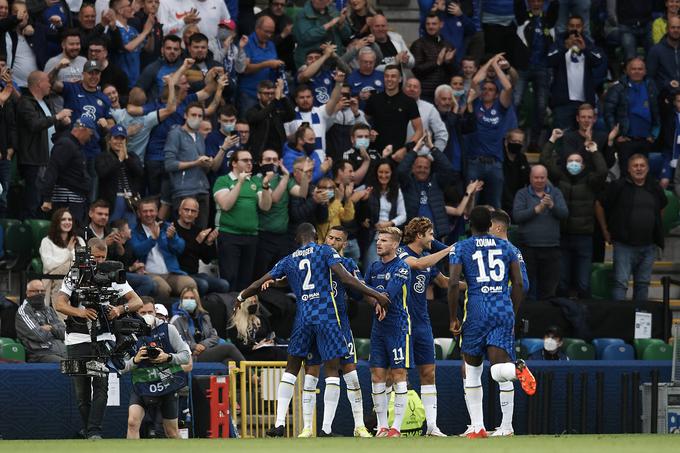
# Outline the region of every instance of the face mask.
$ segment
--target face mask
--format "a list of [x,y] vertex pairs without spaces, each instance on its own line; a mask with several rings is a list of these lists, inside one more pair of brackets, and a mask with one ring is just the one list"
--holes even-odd
[[152,314],[145,314],[141,316],[144,319],[148,326],[152,328],[155,327],[156,321],[156,319],[154,315]]
[[247,308],[249,316],[250,315],[255,315],[257,311],[257,304],[252,304],[254,305],[249,305]]
[[27,298],[27,300],[30,306],[35,310],[40,310],[45,308],[45,304],[44,302],[45,298],[44,294],[38,294]]
[[465,91],[464,89],[462,90],[455,90],[453,91],[453,95],[456,97],[460,97],[464,95]]
[[222,42],[226,39],[232,35],[231,31],[225,27],[218,27],[217,34],[217,39],[221,42]]
[[507,149],[510,154],[517,154],[521,152],[523,145],[519,143],[508,143],[507,145]]
[[228,122],[230,123],[225,123],[221,125],[222,130],[225,134],[229,134],[234,131],[235,127],[235,122]]
[[567,171],[572,175],[578,175],[582,170],[582,164],[576,161],[571,161],[566,164]]
[[370,141],[370,139],[368,138],[357,138],[355,141],[355,148],[359,149],[363,148],[364,149],[368,149]]
[[559,346],[557,340],[553,338],[549,337],[544,339],[544,349],[549,352],[553,352],[557,350]]
[[276,174],[277,174],[278,166],[274,164],[264,164],[259,167],[260,172],[262,175],[266,175],[266,173],[272,172]]
[[181,303],[181,307],[186,311],[189,313],[193,313],[195,310],[197,306],[197,304],[196,300],[190,299],[182,299]]
[[189,128],[193,130],[197,130],[199,127],[202,120],[199,118],[189,118],[186,123]]
[[303,150],[308,154],[309,154],[313,153],[316,149],[316,144],[314,143],[304,143],[303,146]]
[[333,199],[335,194],[335,191],[332,189],[327,189],[327,194],[329,199]]

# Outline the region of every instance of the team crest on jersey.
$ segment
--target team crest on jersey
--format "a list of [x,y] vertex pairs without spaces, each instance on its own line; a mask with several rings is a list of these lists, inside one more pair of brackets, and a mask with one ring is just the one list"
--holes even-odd
[[385,275],[385,279],[388,280],[389,280],[391,275],[388,271]]
[[103,106],[103,102],[101,100],[97,99],[97,101],[96,101],[99,106]]
[[251,190],[255,191],[257,187],[256,186],[255,184],[251,184]]
[[380,80],[376,80],[375,83],[376,86],[382,86],[382,82]]

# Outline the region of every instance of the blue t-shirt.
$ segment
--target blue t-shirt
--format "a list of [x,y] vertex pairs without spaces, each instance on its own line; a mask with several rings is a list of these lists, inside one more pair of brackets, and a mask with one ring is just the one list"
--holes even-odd
[[310,242],[279,261],[269,273],[274,278],[280,278],[287,276],[289,285],[295,293],[298,305],[296,315],[296,322],[300,322],[315,325],[333,323],[340,323],[332,290],[333,283],[331,266],[342,262],[341,256],[329,246]]
[[[175,126],[184,124],[185,121],[183,116],[186,108],[190,103],[199,101],[196,94],[189,94],[177,107],[176,111],[170,115],[163,121],[158,124],[151,132],[147,147],[146,158],[147,161],[165,161],[165,153],[164,149],[167,136],[171,128]],[[166,104],[159,102],[158,100],[144,106],[144,114],[160,109],[165,108]]]
[[366,274],[366,284],[379,292],[386,293],[390,300],[389,306],[388,304],[386,318],[382,321],[374,320],[373,325],[374,330],[378,329],[383,333],[392,334],[403,331],[410,333],[411,329],[410,324],[409,311],[407,303],[408,291],[408,287],[410,280],[410,269],[406,263],[398,257],[396,257],[385,264],[380,260],[374,262],[370,265]]
[[518,256],[509,242],[487,234],[480,236],[474,236],[456,243],[450,252],[449,261],[451,265],[460,264],[468,286],[465,319],[482,320],[489,318],[499,319],[515,315],[510,297],[509,282],[510,267],[512,262],[518,262]]
[[[440,273],[439,269],[434,266],[421,270],[411,269],[411,276],[409,286],[408,300],[407,301],[413,328],[416,329],[420,327],[431,327],[428,309],[428,304],[426,296],[426,289],[430,284]],[[409,257],[419,258],[429,254],[427,252],[420,255],[416,253],[406,245],[403,245],[398,251],[399,258],[405,261]]]
[[[71,125],[84,114],[91,118],[96,122],[101,118],[108,119],[112,119],[111,105],[107,96],[102,93],[98,88],[95,92],[84,90],[81,82],[63,82],[63,87],[62,96],[64,100],[64,108],[72,110]],[[100,128],[97,126],[91,140],[82,147],[84,153],[86,158],[91,159],[95,158],[101,151],[100,144]]]
[[383,72],[375,70],[368,76],[360,73],[359,70],[353,70],[348,77],[348,83],[351,89],[351,95],[356,96],[363,91],[374,91],[378,93],[385,91],[384,84],[384,76]]
[[324,105],[329,101],[331,93],[334,87],[335,83],[332,72],[327,69],[322,69],[306,82],[311,87],[314,99],[314,106],[320,106]]
[[505,120],[508,109],[504,107],[498,99],[494,101],[493,105],[489,109],[485,108],[481,99],[477,99],[473,102],[477,128],[475,132],[471,135],[472,143],[468,153],[468,157],[481,156],[494,157],[500,161],[503,161],[503,142],[506,131],[507,124]]
[[[135,49],[131,53],[123,48],[115,55],[114,62],[127,74],[129,81],[129,88],[133,88],[140,74],[140,61],[141,49],[144,44],[142,43]],[[135,27],[128,25],[127,29],[119,25],[117,27],[120,33],[124,46],[138,37],[139,33]]]
[[[248,38],[250,39],[244,49],[248,59],[252,64],[264,62],[264,61],[278,59],[276,48],[274,44],[271,40],[267,42],[265,48],[261,48],[256,35],[254,31]],[[276,70],[269,68],[264,68],[249,74],[242,74],[239,79],[239,89],[252,97],[256,97],[257,89],[257,85],[263,80],[274,80],[277,74]]]
[[[219,151],[219,149],[223,144],[226,137],[218,130],[214,130],[209,134],[207,135],[205,140],[206,156],[215,157]],[[212,179],[228,174],[231,171],[229,163],[229,158],[234,151],[230,148],[225,155],[221,165],[215,172],[211,171],[210,175]]]

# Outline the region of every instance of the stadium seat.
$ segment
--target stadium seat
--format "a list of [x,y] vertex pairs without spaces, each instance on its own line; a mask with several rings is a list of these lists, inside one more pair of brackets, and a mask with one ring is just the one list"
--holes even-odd
[[27,219],[23,222],[30,227],[33,239],[33,246],[34,256],[37,257],[40,245],[43,238],[47,236],[50,225],[50,221],[41,219]]
[[636,353],[636,359],[642,359],[645,350],[649,345],[654,344],[665,344],[662,340],[654,338],[647,339],[634,339],[633,343]]
[[44,273],[43,272],[43,264],[41,258],[37,257],[32,259],[29,265],[29,271],[39,275]]
[[6,232],[10,226],[13,225],[21,224],[21,221],[16,219],[0,219],[0,227],[1,225]]
[[603,360],[635,360],[635,352],[634,347],[628,344],[622,343],[620,344],[610,344],[606,346],[602,352],[600,359]]
[[565,352],[567,356],[570,360],[595,360],[596,356],[594,347],[587,343],[573,343],[566,348]]
[[664,234],[668,234],[670,230],[671,230],[680,224],[680,201],[674,193],[668,190],[664,190],[667,199],[667,203],[666,207],[662,210],[662,219],[664,231]]
[[673,347],[662,342],[660,343],[651,343],[645,348],[642,356],[642,360],[672,360],[673,356]]
[[355,338],[355,343],[357,359],[364,360],[368,360],[370,355],[370,339],[360,338]]
[[611,295],[613,283],[613,265],[610,263],[593,263],[591,273],[591,294],[594,299],[611,299]]
[[595,347],[596,355],[597,359],[601,359],[604,349],[608,346],[613,344],[616,345],[620,344],[624,344],[624,340],[617,338],[597,338],[592,341],[593,346]]
[[18,344],[16,343],[18,342],[14,339],[5,337],[0,337],[0,347],[4,345]]
[[0,346],[0,361],[17,362],[25,362],[25,352],[24,348],[21,344],[15,343],[13,344],[5,344]]
[[581,344],[585,343],[585,341],[581,339],[577,338],[564,337],[562,341],[562,350],[565,351],[572,344]]
[[537,351],[541,350],[543,348],[544,340],[541,338],[520,338],[520,344],[526,348],[528,356]]

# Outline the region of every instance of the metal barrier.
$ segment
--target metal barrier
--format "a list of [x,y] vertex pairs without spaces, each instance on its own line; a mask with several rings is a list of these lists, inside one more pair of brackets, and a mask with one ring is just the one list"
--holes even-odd
[[[238,415],[234,421],[237,425],[242,438],[261,438],[266,437],[266,431],[274,426],[276,419],[276,407],[278,386],[286,367],[286,362],[250,361],[241,361],[240,367],[230,366],[230,393],[232,412]],[[302,398],[304,378],[304,369],[300,369],[286,420],[286,437],[295,437],[303,428],[302,414]],[[313,417],[312,431],[316,433],[316,411]]]

